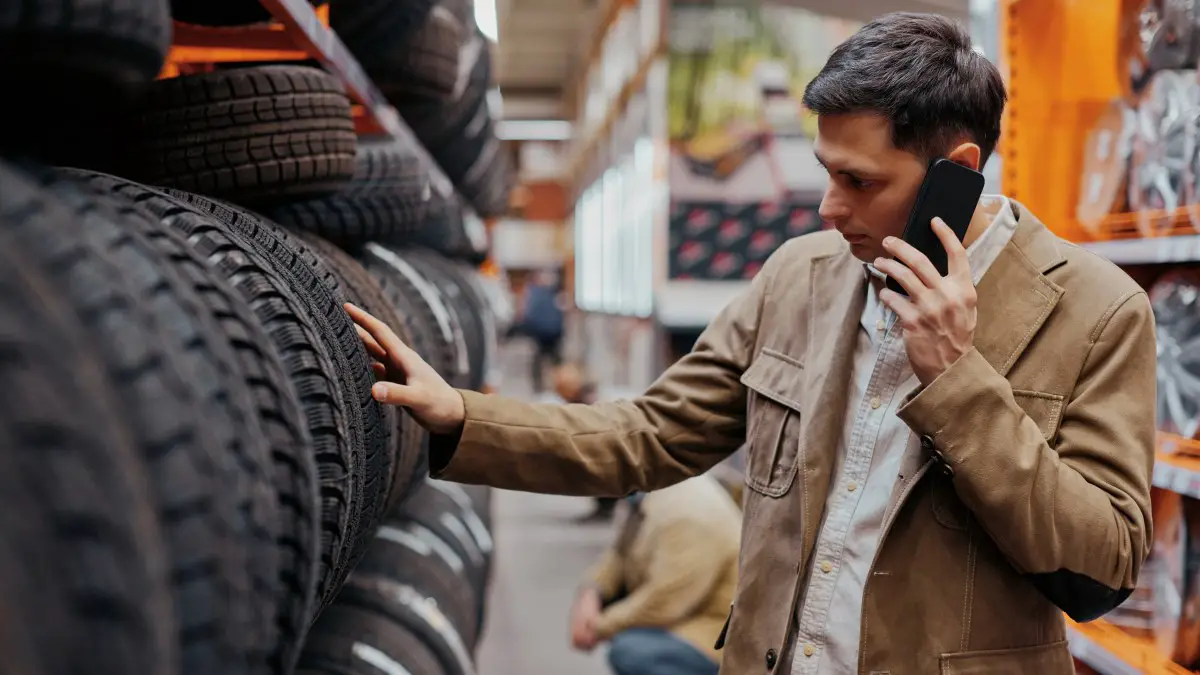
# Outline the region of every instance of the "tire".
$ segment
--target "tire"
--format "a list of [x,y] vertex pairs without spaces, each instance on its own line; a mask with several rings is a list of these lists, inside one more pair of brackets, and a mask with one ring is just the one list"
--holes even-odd
[[411,632],[426,646],[436,659],[441,671],[447,675],[474,675],[475,671],[472,654],[450,621],[434,599],[409,586],[381,576],[356,573],[349,578],[338,602],[375,613]]
[[95,175],[90,183],[138,204],[184,236],[206,259],[214,275],[226,279],[246,300],[279,351],[299,396],[313,443],[321,503],[320,568],[317,590],[318,611],[329,604],[351,567],[362,506],[364,432],[354,370],[349,367],[346,348],[325,312],[333,299],[310,267],[259,221],[207,204],[230,220],[226,222],[200,207],[154,189],[115,177]]
[[[7,671],[29,675],[68,673],[175,675],[178,655],[166,550],[146,468],[95,345],[62,282],[67,270],[56,266],[40,268],[38,256],[19,247],[8,232],[14,219],[67,220],[71,214],[0,166],[0,314],[0,383],[0,472],[0,602],[5,620],[0,622],[0,648]],[[47,403],[61,398],[60,385],[70,383],[71,411]]]
[[493,489],[486,486],[462,484],[439,480],[430,479],[429,483],[445,483],[455,486],[465,494],[470,501],[472,508],[490,533],[492,529],[492,499]]
[[141,113],[130,126],[119,174],[149,184],[195,192],[241,204],[257,205],[335,192],[353,177],[355,138],[350,102],[337,78],[315,68],[281,65],[231,69],[159,80],[149,88]]
[[410,675],[447,675],[437,657],[418,635],[386,616],[370,610],[345,603],[339,603],[328,610],[314,627],[299,668],[296,675],[377,675],[381,673],[406,673]]
[[[267,439],[272,463],[273,487],[280,519],[276,543],[279,562],[278,597],[275,602],[278,637],[270,660],[273,673],[292,672],[299,647],[314,610],[319,552],[317,472],[311,440],[297,392],[276,349],[259,320],[234,288],[210,271],[206,262],[178,235],[161,224],[153,214],[119,207],[123,222],[146,238],[195,289],[205,311],[216,323],[237,357],[238,373],[251,393],[257,415]],[[88,180],[95,174],[64,172]]]
[[[407,81],[421,76],[420,71],[414,71],[413,65],[433,65],[442,73],[447,67],[439,63],[413,63],[412,52],[414,43],[422,40],[421,34],[429,31],[432,24],[442,39],[456,46],[462,39],[462,27],[457,23],[431,17],[431,12],[437,4],[437,0],[339,0],[330,7],[330,26],[343,40],[347,47],[381,90],[399,88],[403,90]],[[457,60],[448,65],[452,75],[457,69]]]
[[463,64],[468,75],[464,80],[464,86],[451,98],[444,100],[401,100],[394,102],[398,110],[418,138],[440,164],[448,148],[467,138],[474,138],[481,129],[472,129],[471,125],[481,107],[486,105],[486,96],[491,83],[493,63],[490,49],[482,35],[476,31],[472,36],[474,48],[464,55],[469,61]]
[[[119,403],[129,416],[136,443],[149,467],[153,490],[167,542],[181,654],[181,673],[267,673],[267,656],[277,637],[273,620],[279,565],[275,544],[278,513],[272,498],[267,440],[255,414],[250,391],[237,376],[236,358],[215,321],[205,316],[200,299],[188,281],[116,210],[65,180],[40,172],[38,177],[71,214],[66,219],[30,218],[7,225],[20,246],[47,267],[62,266],[62,279],[96,343],[115,386]],[[6,180],[1,192],[32,201],[29,191],[21,182]]]
[[286,227],[313,232],[344,248],[355,251],[367,242],[404,243],[425,219],[433,194],[428,174],[438,169],[423,151],[394,141],[361,143],[357,150],[353,180],[338,193],[324,197],[281,204],[266,212],[272,219]]
[[456,484],[439,481],[427,481],[407,500],[397,514],[397,518],[423,526],[449,545],[464,563],[466,570],[463,578],[469,584],[476,599],[476,619],[481,625],[494,544],[489,531],[475,512],[467,494]]
[[439,374],[456,387],[467,386],[468,367],[464,337],[456,316],[449,310],[439,289],[421,274],[398,250],[372,243],[364,248],[364,260],[367,268],[375,273],[386,293],[409,305],[408,323],[415,336],[420,328],[426,329],[421,342],[426,342],[427,354],[421,354]]
[[[0,81],[6,89],[19,82],[33,86],[40,92],[61,92],[58,98],[69,100],[66,93],[79,96],[79,88],[111,98],[114,91],[127,94],[154,80],[161,70],[171,43],[171,21],[166,0],[60,0],[56,2],[7,2],[0,6],[0,57],[6,65],[0,72]],[[90,105],[94,102],[75,100],[75,105]],[[33,107],[46,113],[45,102]]]
[[329,348],[345,357],[339,366],[345,384],[342,390],[349,410],[356,410],[363,434],[354,446],[361,454],[358,475],[354,476],[359,485],[359,507],[355,514],[350,570],[363,553],[381,522],[386,503],[388,484],[385,479],[391,475],[391,444],[395,426],[387,417],[388,407],[380,404],[371,394],[374,378],[370,370],[370,359],[343,305],[348,301],[347,291],[319,253],[303,241],[277,224],[236,206],[182,191],[166,190],[168,194],[200,209],[231,227],[240,228],[247,233],[262,232],[272,241],[272,249],[295,262],[291,268],[294,279],[305,289],[316,310],[323,314],[329,328]]
[[448,543],[420,524],[395,517],[380,528],[370,550],[357,567],[355,573],[380,576],[412,587],[426,597],[432,598],[450,621],[468,650],[474,650],[478,636],[477,612],[479,601],[472,586],[462,582],[469,571],[467,564]]
[[166,0],[56,0],[55,2],[0,2],[0,90],[29,104],[7,105],[5,127],[0,133],[0,156],[37,158],[46,161],[76,165],[94,163],[109,155],[112,130],[119,121],[127,118],[140,93],[160,73],[171,42],[171,25]]
[[[423,431],[407,411],[391,406],[382,406],[384,429],[389,432],[390,441],[386,464],[378,467],[386,496],[376,501],[381,507],[373,522],[382,522],[386,514],[418,483],[423,462],[421,456]],[[323,257],[326,265],[336,279],[336,283],[344,290],[348,300],[357,304],[393,328],[404,344],[411,344],[411,338],[403,320],[392,305],[384,296],[382,289],[358,261],[331,243],[311,233],[299,233],[298,237],[313,250]]]
[[[269,21],[273,16],[258,0],[170,0],[171,17],[181,22],[197,25],[223,27],[249,25]],[[325,4],[322,0],[309,0],[315,7]]]
[[418,264],[429,279],[435,282],[453,305],[463,329],[464,341],[468,354],[468,383],[470,388],[477,391],[483,388],[487,374],[489,353],[488,344],[489,332],[494,330],[488,318],[488,308],[486,302],[478,292],[469,276],[472,272],[463,265],[428,251],[414,250],[405,254],[414,264]]

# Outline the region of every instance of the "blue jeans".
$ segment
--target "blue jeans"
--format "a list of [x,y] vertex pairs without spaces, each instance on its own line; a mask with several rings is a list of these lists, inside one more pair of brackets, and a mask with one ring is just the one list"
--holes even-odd
[[718,675],[719,666],[697,648],[664,630],[649,628],[633,628],[619,633],[611,639],[608,655],[609,664],[616,675]]

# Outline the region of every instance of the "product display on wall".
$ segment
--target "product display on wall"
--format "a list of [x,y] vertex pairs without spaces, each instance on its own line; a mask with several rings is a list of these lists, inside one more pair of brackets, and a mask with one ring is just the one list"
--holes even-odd
[[[1093,3],[1035,2],[1001,1],[1002,60],[1009,74],[1008,117],[1002,143],[1004,191],[1027,206],[1057,233],[1121,265],[1148,291],[1157,323],[1158,369],[1158,456],[1153,475],[1154,543],[1133,595],[1104,619],[1084,625],[1070,624],[1070,645],[1078,661],[1100,673],[1185,673],[1200,667],[1200,378],[1200,284],[1193,265],[1200,261],[1200,81],[1195,70],[1200,38],[1191,2],[1101,0]],[[1061,59],[1048,59],[1044,47],[1051,38],[1062,51]],[[1088,52],[1087,60],[1066,56]]]

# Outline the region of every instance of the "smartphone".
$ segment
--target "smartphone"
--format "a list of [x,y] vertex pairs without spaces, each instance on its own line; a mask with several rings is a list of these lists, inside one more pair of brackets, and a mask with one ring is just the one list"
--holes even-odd
[[[984,189],[985,179],[981,173],[946,159],[936,159],[931,163],[920,189],[903,234],[903,239],[928,257],[941,275],[946,275],[948,262],[945,249],[932,228],[932,218],[939,217],[954,231],[960,242],[964,238]],[[908,295],[902,286],[889,277],[886,286],[899,294]]]

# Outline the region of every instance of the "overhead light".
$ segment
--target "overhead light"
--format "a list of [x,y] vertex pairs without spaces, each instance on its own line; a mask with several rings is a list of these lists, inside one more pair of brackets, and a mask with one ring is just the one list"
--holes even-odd
[[570,140],[572,133],[572,124],[566,121],[558,120],[502,120],[497,123],[497,135],[501,140],[520,141],[561,141]]
[[477,25],[482,34],[493,42],[498,42],[498,20],[496,8],[496,0],[475,0],[474,5],[474,14]]

